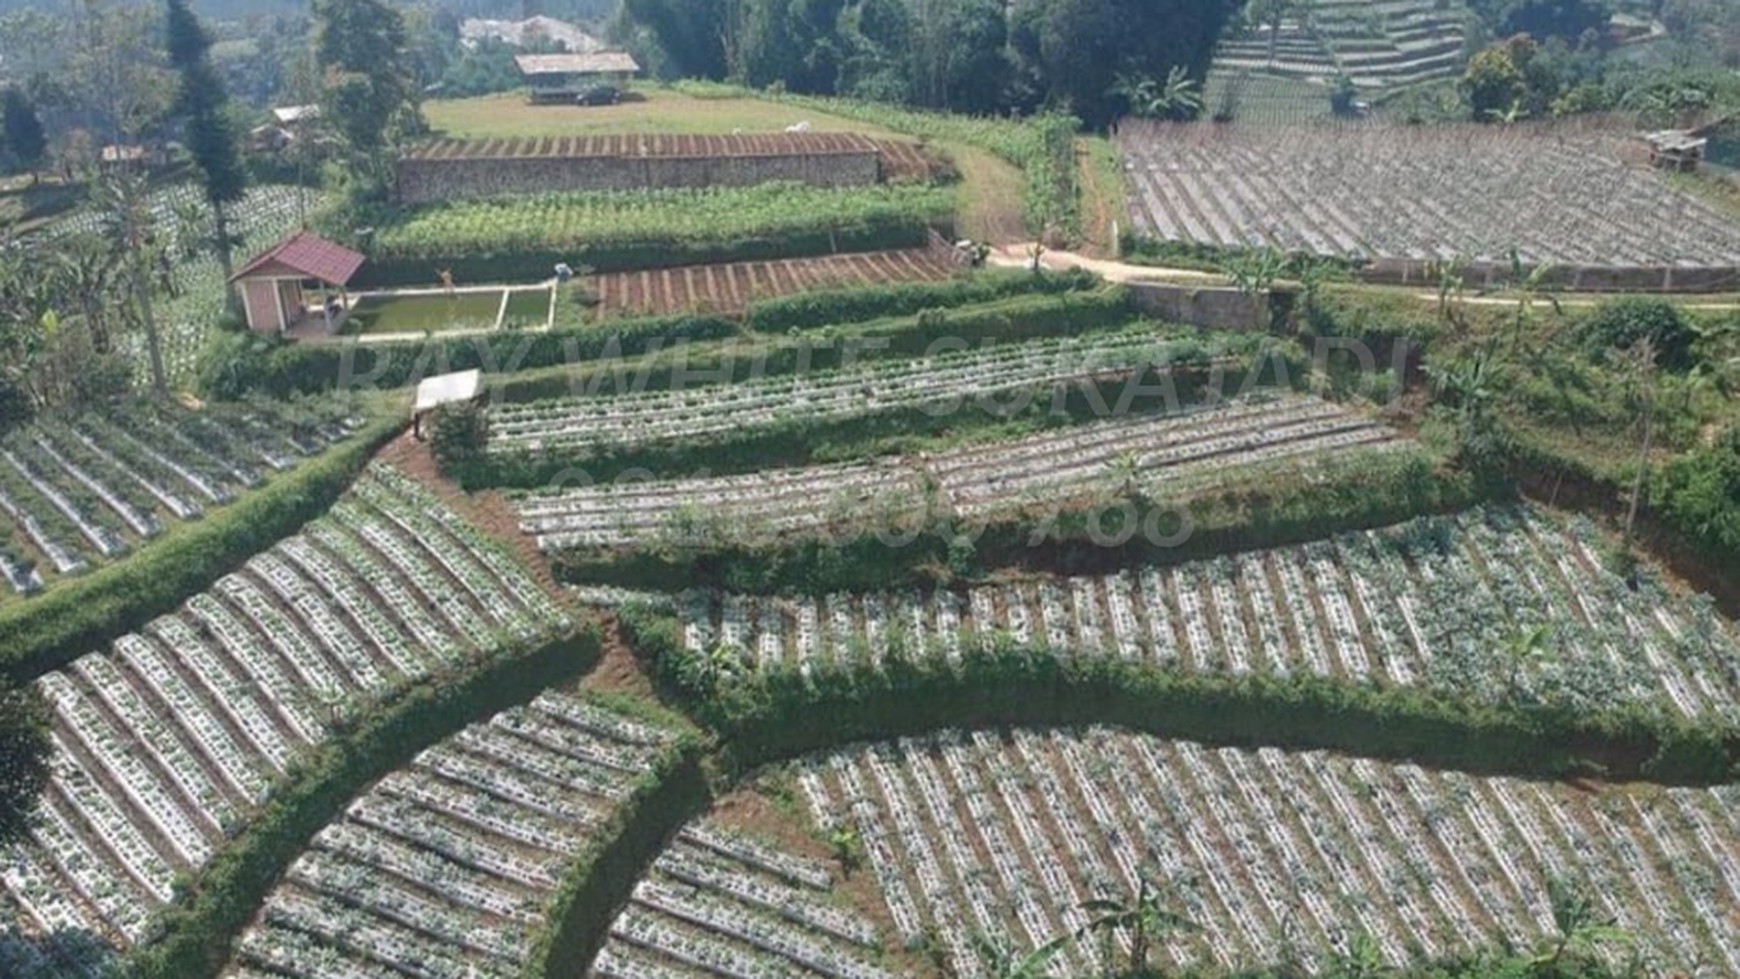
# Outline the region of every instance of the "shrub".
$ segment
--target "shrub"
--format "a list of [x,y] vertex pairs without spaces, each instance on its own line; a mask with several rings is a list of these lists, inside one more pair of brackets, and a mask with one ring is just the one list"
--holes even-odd
[[469,463],[480,458],[486,449],[489,435],[488,417],[482,406],[474,401],[441,406],[432,414],[431,452],[444,470]]
[[704,813],[711,801],[707,781],[700,767],[700,744],[692,734],[684,734],[634,785],[628,798],[614,810],[607,822],[589,834],[596,842],[567,866],[550,905],[547,924],[533,946],[522,974],[533,979],[549,979],[583,975],[608,935],[612,921],[644,873],[663,850],[670,837],[689,820]]
[[638,356],[664,341],[721,339],[737,331],[734,321],[722,317],[679,315],[553,329],[548,331],[499,331],[485,335],[455,336],[436,335],[413,342],[366,344],[351,342],[260,346],[251,345],[229,351],[235,363],[211,366],[205,377],[246,385],[246,389],[282,398],[291,394],[375,388],[386,389],[404,387],[431,375],[476,368],[492,374],[556,366],[605,357]]
[[1479,705],[1417,689],[1357,685],[1330,677],[1208,674],[1164,668],[1094,650],[1018,646],[1011,640],[984,650],[974,645],[957,664],[935,649],[918,656],[888,656],[875,668],[853,662],[812,663],[807,670],[773,666],[736,678],[685,667],[690,659],[675,617],[632,605],[618,616],[624,635],[669,692],[685,701],[719,737],[729,763],[740,771],[848,743],[914,735],[951,726],[1112,724],[1160,736],[1224,745],[1338,750],[1481,772],[1559,777],[1609,762],[1618,775],[1645,775],[1673,783],[1709,784],[1731,778],[1733,761],[1726,731],[1702,729],[1685,720],[1636,709],[1593,714],[1576,710]]
[[26,391],[21,387],[8,379],[0,378],[0,433],[27,423],[34,417],[35,409]]
[[1740,425],[1728,429],[1714,444],[1691,452],[1671,462],[1655,481],[1650,495],[1653,506],[1673,527],[1730,568],[1740,564]]
[[1656,363],[1665,369],[1677,371],[1688,369],[1693,363],[1693,347],[1697,338],[1696,330],[1675,304],[1662,299],[1639,297],[1625,297],[1602,304],[1580,324],[1578,333],[1584,347],[1596,358],[1604,357],[1612,350],[1629,350],[1647,337],[1656,344]]

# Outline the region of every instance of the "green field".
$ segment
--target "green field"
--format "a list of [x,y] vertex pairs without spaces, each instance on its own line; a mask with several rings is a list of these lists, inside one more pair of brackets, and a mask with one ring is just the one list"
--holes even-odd
[[440,295],[372,296],[359,301],[345,320],[343,332],[357,335],[436,332],[460,329],[493,329],[501,302],[501,292],[492,292],[462,293],[454,296]]
[[619,105],[607,106],[531,105],[520,92],[469,99],[426,102],[422,109],[433,131],[443,136],[462,139],[562,136],[632,133],[677,133],[728,134],[738,132],[777,132],[804,120],[816,131],[849,131],[871,136],[895,137],[900,134],[850,119],[763,100],[702,98],[667,89],[648,86],[634,89]]

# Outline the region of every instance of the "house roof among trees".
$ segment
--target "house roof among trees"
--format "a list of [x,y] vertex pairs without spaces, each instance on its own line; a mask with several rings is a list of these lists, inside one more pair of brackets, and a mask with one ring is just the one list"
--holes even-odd
[[459,33],[463,43],[470,47],[487,38],[495,38],[513,46],[524,47],[539,40],[561,43],[569,52],[588,53],[599,51],[605,47],[604,43],[574,24],[542,15],[536,15],[520,21],[468,18],[461,23]]
[[278,122],[284,124],[296,123],[305,119],[317,118],[320,113],[320,106],[315,104],[274,107],[272,113]]
[[365,260],[362,254],[325,239],[304,229],[246,263],[232,275],[231,282],[254,276],[282,275],[285,271],[335,285],[345,285]]
[[603,51],[590,53],[534,54],[516,56],[515,61],[522,74],[527,76],[546,75],[576,75],[638,72],[641,68],[631,55],[623,51]]

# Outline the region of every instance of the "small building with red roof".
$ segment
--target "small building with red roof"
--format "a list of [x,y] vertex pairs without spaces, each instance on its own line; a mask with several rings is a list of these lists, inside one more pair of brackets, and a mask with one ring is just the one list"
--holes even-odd
[[[230,277],[239,293],[249,328],[257,332],[283,334],[312,319],[319,319],[330,333],[338,315],[349,305],[345,287],[364,261],[363,255],[303,229],[245,264]],[[317,305],[309,306],[310,292],[318,295]],[[328,290],[337,290],[337,302],[332,299]]]

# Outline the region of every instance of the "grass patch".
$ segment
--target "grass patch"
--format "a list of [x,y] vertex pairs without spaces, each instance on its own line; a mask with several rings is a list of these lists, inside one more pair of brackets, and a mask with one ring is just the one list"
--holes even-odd
[[749,132],[777,132],[806,119],[814,131],[849,131],[877,137],[897,136],[893,131],[839,116],[750,97],[723,99],[705,98],[651,85],[632,87],[621,103],[611,106],[531,105],[520,92],[461,100],[437,100],[423,103],[423,112],[433,130],[443,136],[464,139],[658,133],[730,134],[738,130]]
[[953,159],[962,176],[958,218],[961,233],[973,239],[1000,243],[1023,240],[1027,237],[1024,223],[1023,206],[1026,184],[1026,177],[1017,167],[988,151],[957,142],[939,144]]
[[1129,223],[1125,208],[1128,188],[1126,182],[1121,154],[1110,141],[1102,137],[1082,137],[1076,143],[1077,165],[1081,180],[1083,223],[1083,249],[1091,255],[1111,255],[1118,245],[1123,230]]
[[360,300],[351,311],[344,324],[343,333],[357,335],[437,332],[470,328],[493,329],[501,303],[501,292],[491,291],[448,295],[371,296]]

